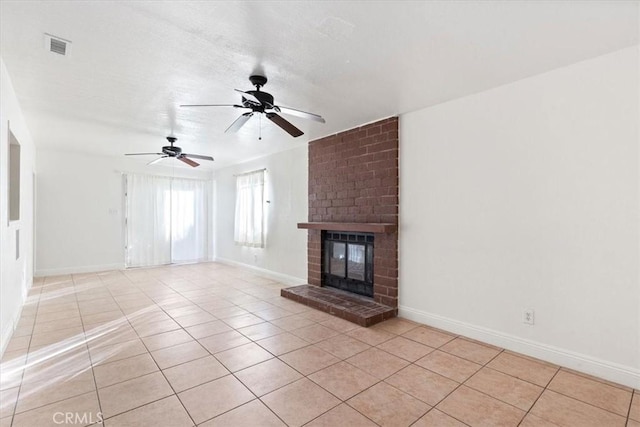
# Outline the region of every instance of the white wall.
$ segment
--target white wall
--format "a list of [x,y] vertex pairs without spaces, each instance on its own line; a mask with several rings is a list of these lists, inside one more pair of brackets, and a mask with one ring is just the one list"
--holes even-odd
[[211,171],[164,167],[158,165],[150,166],[125,157],[120,158],[46,150],[38,150],[37,201],[36,272],[37,276],[107,270],[124,267],[124,199],[122,172],[129,172],[210,179]]
[[[216,171],[215,175],[216,211],[216,227],[214,233],[216,259],[223,262],[251,267],[268,274],[276,273],[275,277],[289,283],[306,283],[307,271],[307,231],[297,229],[297,222],[306,222],[308,217],[308,153],[307,146],[282,152]],[[251,248],[234,245],[235,175],[262,168],[267,168],[265,188],[267,204],[267,239],[265,248]]]
[[[640,384],[639,173],[639,56],[637,46],[474,95],[401,116],[400,125],[400,312],[403,316],[639,388]],[[523,309],[535,309],[535,326],[522,324]]]
[[[33,177],[35,161],[34,145],[25,122],[4,62],[0,58],[0,326],[0,354],[4,351],[20,315],[25,296],[32,283],[33,275]],[[19,142],[21,153],[20,220],[8,222],[8,176],[9,128]],[[19,258],[16,260],[16,230],[20,233],[20,245]]]

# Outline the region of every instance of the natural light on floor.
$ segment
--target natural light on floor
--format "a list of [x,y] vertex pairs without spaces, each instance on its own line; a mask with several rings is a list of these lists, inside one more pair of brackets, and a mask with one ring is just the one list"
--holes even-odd
[[413,425],[418,426],[510,425],[533,426],[543,425],[616,426],[634,426],[640,403],[637,391],[397,317],[366,329],[279,296],[286,285],[246,270],[215,263],[189,265],[37,278],[15,333],[2,359],[0,388],[2,395],[0,413],[3,427],[57,425],[67,417],[78,424],[189,426],[194,425],[259,426]]

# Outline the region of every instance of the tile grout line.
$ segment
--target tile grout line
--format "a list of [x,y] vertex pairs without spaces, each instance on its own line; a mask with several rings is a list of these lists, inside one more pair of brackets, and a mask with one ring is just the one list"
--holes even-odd
[[[477,371],[464,381],[461,385],[464,385],[469,388],[494,399],[498,401],[508,405],[521,411],[526,412],[522,419],[527,415],[528,411],[524,411],[523,409],[518,407],[495,396],[493,396],[481,390],[475,388],[466,384],[467,382],[485,368],[493,370],[501,373],[501,374],[509,376],[511,378],[529,383],[529,382],[500,371],[495,370],[488,366],[492,361],[496,359],[499,355],[504,353],[504,349],[501,349],[499,353],[494,356],[488,361]],[[543,393],[541,391],[540,395]]]
[[[248,387],[235,375],[235,373],[230,371],[210,350],[200,344],[198,340],[192,335],[185,328],[184,331],[197,342],[217,361],[230,373],[224,376],[204,383],[196,385],[190,388],[191,389],[195,388],[208,383],[212,382],[230,375],[232,376],[250,392],[254,397],[254,399],[232,408],[217,415],[209,419],[204,420],[201,424],[202,424],[208,421],[216,418],[234,410],[247,404],[255,400],[259,401],[272,413],[280,420],[286,425],[286,423],[267,405],[263,402],[262,401],[260,397],[258,396]],[[236,328],[228,324],[222,319],[216,318],[220,320],[228,326],[232,328],[232,330],[240,334],[248,339],[253,343],[254,343],[258,344],[252,339],[243,334]],[[220,352],[240,347],[242,345],[238,345],[240,346],[233,347],[229,349],[223,350]],[[186,411],[186,409],[180,398],[176,393],[177,396]],[[207,312],[215,317],[215,314],[214,314],[207,310],[204,310]],[[274,356],[273,358],[278,358],[266,349],[263,349],[268,352]],[[249,368],[253,366],[258,365],[256,364],[246,367],[245,369]],[[194,421],[194,425],[196,424],[191,415],[189,414],[190,418]],[[241,307],[239,306],[232,302],[236,307]],[[199,307],[202,307],[197,304],[198,303],[195,304]],[[285,387],[287,385],[285,385],[281,387]],[[257,364],[262,363],[261,361]],[[183,390],[182,392],[186,391],[187,390]],[[265,320],[264,322],[269,322]],[[249,325],[247,326],[251,326],[253,325]],[[170,316],[168,313],[167,314]],[[225,332],[220,332],[223,333]],[[213,334],[216,335],[218,334]],[[189,362],[184,362],[187,363]]]
[[[40,306],[42,289],[41,289],[38,295],[37,303],[35,309],[36,313],[34,316],[34,323],[32,327],[32,332],[29,338],[29,343],[26,349],[25,359],[22,368],[22,372],[20,376],[20,382],[18,386],[18,391],[11,416],[12,417],[10,426],[13,426],[16,416],[16,412],[20,398],[23,383],[26,371],[30,353],[32,338],[33,340],[33,332],[35,328],[35,324]],[[19,324],[20,319],[18,319]]]
[[[17,413],[17,405],[19,398],[17,399],[16,404],[14,411],[13,418],[17,415],[25,414],[31,411],[39,409],[44,407],[50,405],[81,396],[82,395],[90,393],[90,391],[81,393],[58,400],[55,400],[26,410],[19,413]],[[22,391],[22,387],[24,384],[24,375],[26,372],[26,363],[23,372],[23,376],[20,383],[20,391]],[[51,345],[55,345],[57,343],[53,343],[49,344],[39,347],[36,351],[46,348]],[[59,376],[54,376],[50,379],[59,378]],[[52,331],[49,333],[54,333],[57,331]],[[86,345],[86,341],[82,341]],[[84,328],[83,330],[83,336],[84,334]],[[37,380],[33,382],[38,382]]]
[[591,403],[577,398],[558,391],[546,387],[544,391],[549,391],[560,395],[567,398],[584,404],[596,409],[607,412],[607,413],[623,418],[629,418],[622,415],[621,415],[610,410],[603,408]]
[[[378,346],[390,341],[401,336],[401,335],[388,331],[384,331],[392,335],[389,338],[380,342],[375,345],[370,344],[346,333],[339,333],[338,337],[341,335],[350,337],[370,346],[369,348],[356,353],[347,358],[314,372],[311,374],[318,372],[336,364],[342,362],[346,363],[359,370],[360,368],[347,360],[355,356],[371,349],[376,349],[403,360],[409,362],[409,364],[401,368],[382,379],[375,377],[378,381],[353,395],[346,400],[343,400],[322,386],[306,376],[305,377],[324,390],[337,398],[341,402],[338,406],[341,404],[345,404],[361,415],[378,425],[379,424],[347,402],[351,399],[371,389],[380,383],[384,383],[404,394],[406,394],[430,407],[430,409],[416,419],[412,424],[416,422],[435,407],[400,389],[386,382],[387,379],[409,366],[414,365],[414,363],[386,351]],[[332,337],[319,341],[322,342],[332,338]],[[319,417],[329,411],[327,411],[317,416]]]
[[[451,394],[461,386],[464,385],[484,395],[522,411],[522,409],[517,407],[510,403],[491,395],[484,392],[473,387],[466,385],[466,382],[474,376],[483,368],[494,369],[488,366],[489,363],[496,358],[501,354],[505,353],[505,349],[500,349],[500,352],[493,357],[487,362],[477,371],[459,385],[456,389],[452,391],[449,395]],[[532,404],[530,408],[526,411],[524,416],[521,422],[524,420],[537,401],[542,395],[547,388],[548,384],[550,384],[552,380],[563,368],[559,366],[555,366],[556,372],[538,396]],[[439,347],[435,348],[435,350],[439,350],[451,355],[473,363],[477,363],[477,362],[447,351],[442,349],[442,347],[458,338],[468,340],[463,336],[458,335],[453,339],[443,344]],[[536,386],[540,387],[539,385],[498,370],[496,371],[515,379],[523,381]],[[616,414],[603,408],[598,407],[587,402],[564,395],[579,402],[582,402],[598,409],[601,409],[619,416],[621,415]],[[427,368],[421,367],[423,368],[442,376],[440,373],[432,371]],[[475,343],[479,345],[483,345],[484,344]],[[443,398],[439,403],[445,399]],[[428,325],[424,325],[428,327]],[[563,395],[565,394],[559,393]]]
[[[142,338],[132,325],[129,318],[127,316],[127,320],[139,339],[156,366],[166,382],[169,386],[173,392],[173,396],[175,396],[178,401],[189,418],[194,425],[196,425],[195,421],[192,416],[187,409],[172,385],[161,368],[160,367],[147,346],[144,342]],[[144,404],[135,408],[132,408],[119,414],[114,415],[112,418],[120,415],[137,409],[164,399],[172,396],[166,396]],[[163,312],[169,316],[173,319],[163,308],[152,299],[151,299],[155,305]],[[137,288],[140,289],[134,282],[129,279],[129,282]],[[181,327],[179,330],[181,329],[188,334],[188,332]],[[142,292],[148,296],[144,291]],[[140,378],[140,376],[136,378]]]
[[[255,398],[254,400],[257,400],[275,416],[286,425],[288,424],[277,414],[273,410],[273,409],[263,402],[261,397],[257,395],[239,378],[235,374],[235,372],[230,372],[230,374],[246,388],[249,392],[253,394]],[[280,360],[278,356],[275,355],[265,348],[259,345],[256,341],[249,337],[245,335],[236,328],[228,324],[221,319],[222,321],[233,329],[233,331],[237,332],[251,341],[251,343],[254,343],[258,345],[273,356],[273,358]],[[214,419],[249,403],[253,401],[252,400],[215,416],[210,419]],[[248,366],[236,372],[244,370],[265,362],[263,361],[258,363]],[[292,383],[288,383],[280,387],[265,394],[266,395],[270,393],[285,387]],[[264,322],[269,323],[266,319]],[[215,354],[211,355],[215,358]],[[253,326],[252,324],[247,326]],[[223,365],[222,362],[218,361]],[[240,347],[238,346],[233,348]]]
[[[100,424],[102,424],[104,419],[102,410],[102,406],[99,395],[98,390],[97,381],[95,377],[95,373],[93,363],[93,359],[86,340],[86,331],[84,326],[84,322],[81,313],[80,315],[80,319],[85,337],[85,345],[87,353],[89,360],[91,372],[95,389],[95,394],[97,401],[98,405],[99,415]],[[77,292],[73,292],[78,306],[78,311],[80,314],[79,301],[77,296]],[[72,281],[74,281],[74,289],[75,287],[75,282],[72,274]]]
[[[456,391],[465,384],[465,382],[478,372],[481,368],[473,374],[471,374],[468,378],[461,382],[459,382],[443,375],[442,374],[416,364],[414,361],[410,364],[419,368],[424,369],[437,375],[441,376],[450,380],[454,382],[458,383],[458,385],[435,404],[432,407],[427,413],[428,413],[435,409],[452,418],[468,426],[468,424],[457,418],[455,416],[437,408],[438,405],[445,400]],[[435,347],[433,351],[426,355],[430,354],[434,351],[440,350],[440,348],[459,337],[460,336],[456,336],[456,337],[442,344],[438,347]],[[500,354],[499,353],[490,360],[492,360]],[[460,356],[454,355],[452,355],[458,357]],[[422,359],[420,358],[415,361]],[[487,365],[483,365],[483,367],[485,366]],[[446,353],[449,354],[451,353]],[[466,360],[468,359],[463,359]],[[487,362],[488,363],[491,361]]]
[[[556,376],[557,376],[560,371],[559,367],[554,374],[549,380],[539,395],[535,400],[523,418],[523,419],[519,425],[520,425],[525,418],[531,413],[531,411],[535,406],[544,393],[548,390],[548,387]],[[552,424],[556,424],[553,421],[549,420],[544,417],[540,416],[540,418],[542,418],[546,421],[551,422]],[[533,415],[535,414],[530,414]]]
[[[441,351],[445,353],[479,365],[482,367],[472,374],[466,379],[462,382],[458,383],[458,386],[456,387],[444,397],[438,401],[435,405],[433,405],[431,410],[427,411],[428,414],[432,409],[436,409],[437,405],[439,404],[452,394],[462,386],[467,387],[488,397],[510,406],[521,411],[524,411],[520,408],[519,408],[508,402],[506,402],[494,396],[492,396],[482,391],[466,385],[466,382],[469,380],[484,368],[492,369],[487,365],[505,351],[501,348],[500,351],[485,363],[481,364],[453,353],[448,352],[441,348],[458,338],[465,339],[465,337],[458,335],[448,341],[443,343],[438,347],[432,347],[433,351],[424,356],[425,357],[430,354],[437,350]],[[442,373],[435,372],[429,369],[416,364],[414,360],[414,362],[410,362],[409,366],[413,365],[419,368],[424,369],[435,374],[456,382],[456,381],[441,374]],[[396,389],[396,387],[386,382],[387,379],[396,374],[400,370],[393,374],[383,380],[383,381]],[[453,418],[457,420],[453,415],[449,414],[445,412],[438,408],[438,410]],[[417,343],[426,346],[426,344],[413,340],[411,340]],[[468,341],[482,346],[484,344],[475,343],[472,341]],[[511,377],[511,375],[501,372],[502,374],[507,375]],[[400,392],[407,393],[402,390],[398,389]],[[415,396],[411,396],[421,401],[421,400]],[[425,404],[431,405],[428,403],[423,401]],[[383,348],[379,350],[385,351]],[[513,378],[518,379],[520,378],[513,377]],[[405,367],[401,369],[407,369]],[[399,336],[405,336],[401,335],[396,335]],[[422,359],[420,358],[415,361]],[[491,348],[486,346],[484,347]],[[410,395],[412,394],[406,393]],[[463,422],[459,420],[458,421]]]
[[[254,395],[259,402],[281,421],[286,425],[288,425],[273,409],[262,400],[262,397],[272,393],[300,380],[293,381],[264,394],[263,396],[257,396],[241,379],[236,376],[234,371],[230,374],[238,381]],[[232,326],[228,325],[236,332],[237,332],[244,336],[252,342],[269,353],[274,357],[268,360],[276,359],[288,366],[296,372],[303,376],[301,377],[306,379],[306,376],[288,364],[283,360],[279,356],[281,355],[276,355],[267,349],[263,347],[255,340],[243,334],[239,330]],[[248,369],[261,363],[266,362],[264,361],[251,365],[236,372],[239,372],[245,369]],[[235,408],[231,409],[225,413],[229,412],[241,406],[243,406],[251,402],[246,402],[246,403]],[[306,348],[312,345],[310,342],[309,345],[299,348]],[[287,354],[294,351],[299,350],[298,348],[287,353],[282,354]],[[270,323],[269,321],[265,320],[261,323]],[[224,414],[220,414],[212,418],[213,419]],[[318,322],[313,322],[316,324]],[[214,357],[216,355],[212,354]],[[302,339],[305,341],[307,340]],[[287,317],[289,316],[284,316]],[[248,325],[251,326],[253,325]],[[236,348],[238,347],[233,347]],[[222,350],[225,351],[227,350]]]
[[[561,372],[569,372],[560,367],[549,382],[545,388],[543,392],[548,390],[549,391],[560,395],[573,400],[587,405],[614,415],[625,418],[625,416],[608,409],[598,406],[594,404],[578,398],[553,389],[549,388],[549,386],[555,377]],[[631,400],[630,405],[633,399],[633,392],[631,392]],[[587,380],[591,380],[588,378],[580,375],[578,375]],[[617,390],[627,391],[620,388]],[[600,384],[609,385],[601,382],[600,382]],[[610,386],[610,387],[617,388],[617,387]],[[598,380],[594,382],[599,382]],[[628,415],[626,418],[628,419]]]
[[[306,348],[313,346],[318,343],[307,342],[308,345],[277,355],[273,353],[267,349],[263,347],[255,340],[245,335],[236,328],[232,326],[227,324],[229,326],[236,332],[237,332],[244,336],[248,339],[253,343],[258,345],[274,357],[268,360],[276,359],[283,363],[287,366],[292,369],[296,372],[301,375],[300,379],[293,381],[275,389],[270,391],[261,397],[256,395],[253,391],[250,390],[242,380],[235,375],[235,372],[231,372],[231,376],[232,375],[246,388],[272,413],[286,425],[286,422],[267,405],[261,398],[265,396],[283,388],[289,385],[302,379],[306,379],[315,383],[304,374],[280,358],[280,356],[284,355]],[[341,399],[334,395],[338,399],[340,403],[330,408],[326,411],[314,418],[314,419],[319,417],[330,411],[345,402]],[[313,322],[313,324],[294,329],[290,331],[285,331],[282,333],[291,333],[296,330],[315,325],[319,325],[320,323],[311,319],[308,319]],[[223,413],[219,414],[212,418],[212,419],[222,415],[233,410],[250,402],[246,402],[246,403],[237,407],[231,409]],[[239,372],[245,369],[248,369],[261,363],[266,362],[264,361],[248,366],[236,372]],[[267,323],[272,324],[267,320],[263,318],[263,322],[258,324]],[[326,390],[321,386],[317,385],[325,391],[333,395],[330,391]],[[301,337],[297,337],[305,341],[307,341]],[[314,420],[312,419],[307,422],[306,424]],[[296,315],[294,312],[290,316]],[[288,316],[283,316],[282,318],[290,317]],[[339,360],[339,361],[335,363],[339,363],[343,360]],[[223,350],[220,352],[227,351],[228,350]],[[212,356],[216,356],[212,352]],[[231,348],[236,348],[242,345]],[[333,366],[334,364],[328,365]],[[326,339],[333,338],[330,337]],[[327,368],[328,366],[324,368],[323,369]],[[225,321],[221,319],[223,322]],[[342,333],[338,333],[339,335]],[[269,337],[265,337],[265,339]],[[321,340],[320,342],[325,340]],[[296,336],[295,334],[292,335]]]
[[[250,401],[229,409],[230,410],[228,410],[217,415],[210,419],[212,419],[222,415],[233,410],[246,404],[249,403],[254,400],[260,400],[260,398],[253,393],[240,379],[236,377],[234,373],[230,371],[228,371],[229,373],[228,374],[210,381],[208,381],[204,383],[196,385],[188,389],[182,390],[181,393],[183,392],[200,386],[217,380],[231,375],[232,376],[244,386],[249,392],[253,394],[254,398]],[[194,420],[189,412],[180,398],[180,397],[166,377],[163,370],[161,368],[160,371],[163,375],[165,379],[174,392],[174,396],[175,395],[194,425],[196,425],[195,420]],[[185,327],[181,327],[183,326],[179,324],[180,328],[175,330],[182,330],[201,346],[208,352],[210,356],[214,357],[214,359],[228,370],[224,364],[218,360],[215,356],[215,354],[210,351],[205,347],[192,335],[187,331]],[[154,301],[155,304],[167,315],[172,319],[175,321],[175,317],[166,312],[166,310]],[[139,336],[140,339],[147,350],[150,355],[152,353],[151,352],[146,345],[142,339],[143,338]],[[243,335],[244,337],[244,335],[235,328],[233,326],[226,324],[229,326],[235,331]],[[171,368],[175,366],[178,366],[182,364],[191,362],[192,360],[190,361],[185,362],[169,367]],[[266,404],[265,406],[273,413],[273,411]],[[207,312],[215,317],[215,315],[206,310],[205,311]],[[255,342],[248,337],[247,337],[251,342]],[[191,301],[188,297],[184,297],[190,301]],[[203,421],[203,423],[208,421],[209,419]],[[274,413],[278,418],[279,419],[281,418],[277,416],[278,415]],[[236,348],[240,346],[235,346],[237,347],[233,347],[231,348]],[[178,292],[182,297],[183,295]],[[166,348],[169,348],[173,346],[170,346]],[[208,356],[204,356],[201,358],[203,358]],[[223,319],[220,319],[216,318],[216,319],[221,320]],[[190,325],[193,326],[198,326],[196,325]],[[193,359],[196,360],[200,360],[198,359]],[[200,307],[197,303],[198,307]],[[181,344],[177,344],[175,345],[179,345]],[[276,357],[275,354],[274,357]],[[179,317],[181,316],[176,316]],[[206,323],[208,322],[203,322]],[[227,350],[222,350],[225,351]],[[157,366],[157,361],[156,364]],[[250,365],[253,366],[255,365]],[[136,409],[138,408],[133,408]]]
[[[329,390],[325,389],[322,385],[318,384],[306,375],[304,377],[311,381],[320,387],[324,390],[338,399],[341,403],[335,406],[337,407],[341,404],[345,404],[354,410],[361,415],[368,419],[369,419],[377,425],[380,425],[377,423],[368,416],[364,414],[347,402],[351,399],[371,389],[380,383],[384,383],[389,386],[395,389],[404,394],[406,394],[425,404],[431,408],[428,410],[414,421],[414,423],[416,422],[430,411],[435,408],[435,405],[433,406],[402,390],[398,389],[394,386],[386,382],[386,378],[387,379],[401,371],[409,366],[414,365],[414,362],[409,361],[386,351],[385,349],[379,348],[379,346],[396,338],[402,336],[393,332],[384,331],[392,335],[389,338],[380,342],[375,345],[371,345],[370,343],[363,341],[344,332],[337,331],[339,334],[335,336],[341,336],[339,335],[350,337],[359,341],[369,346],[369,348],[356,353],[352,355],[345,359],[342,359],[335,363],[313,372],[314,373],[308,374],[311,375],[334,365],[341,362],[344,362],[357,369],[361,369],[360,368],[347,360],[355,356],[371,349],[376,349],[384,352],[392,356],[403,360],[409,362],[408,365],[401,368],[382,379],[375,377],[378,381],[355,394],[356,395],[350,396],[347,400],[343,400],[339,397],[334,394]],[[311,344],[315,345],[321,342],[326,341],[334,337],[330,337],[325,339],[318,342]],[[314,419],[318,418],[333,409],[332,408],[319,415]],[[419,343],[417,343],[423,345],[425,344]],[[441,345],[445,345],[445,343]],[[419,367],[423,369],[425,368]],[[439,375],[441,374],[435,373]],[[286,363],[285,361],[282,362]]]

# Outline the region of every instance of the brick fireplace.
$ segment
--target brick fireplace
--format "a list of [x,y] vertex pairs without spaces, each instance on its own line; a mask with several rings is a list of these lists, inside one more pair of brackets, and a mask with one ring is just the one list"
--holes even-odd
[[398,118],[394,117],[309,142],[309,208],[308,223],[302,223],[297,226],[308,230],[308,284],[317,287],[323,287],[323,236],[330,232],[370,233],[375,237],[373,253],[373,296],[370,301],[391,309],[377,321],[397,315],[398,296]]

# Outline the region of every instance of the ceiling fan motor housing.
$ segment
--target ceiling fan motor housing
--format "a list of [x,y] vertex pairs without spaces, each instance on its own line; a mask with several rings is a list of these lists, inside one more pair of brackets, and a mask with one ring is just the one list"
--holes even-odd
[[256,97],[261,103],[261,105],[258,105],[242,96],[242,102],[243,106],[248,108],[252,108],[254,112],[264,112],[265,109],[272,109],[274,106],[274,97],[270,94],[266,92],[257,90],[253,91],[247,91],[246,93],[250,94]]
[[171,145],[172,146],[163,146],[162,148],[162,152],[167,155],[171,157],[175,157],[180,155],[182,151],[180,147],[175,146]]

